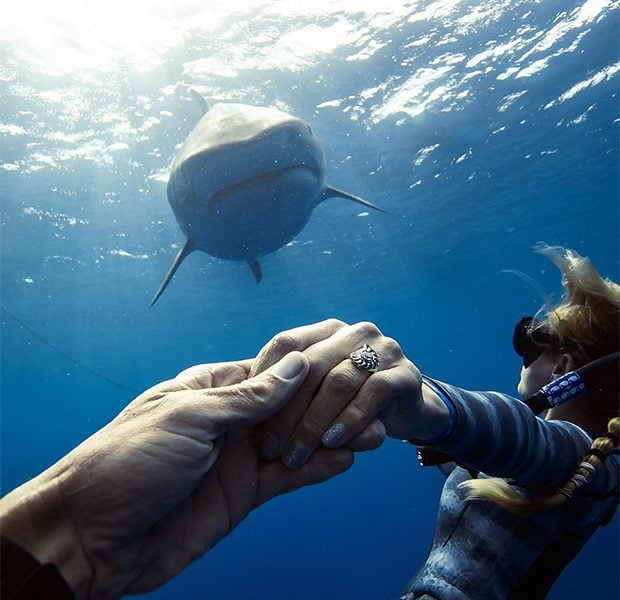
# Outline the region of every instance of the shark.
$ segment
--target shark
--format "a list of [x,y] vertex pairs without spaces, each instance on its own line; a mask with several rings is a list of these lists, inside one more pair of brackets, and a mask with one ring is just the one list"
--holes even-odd
[[326,162],[322,146],[306,122],[278,109],[237,103],[218,102],[211,106],[197,91],[190,91],[204,113],[178,151],[173,161],[167,186],[167,197],[177,222],[186,239],[152,299],[151,306],[159,299],[184,259],[193,251],[201,251],[216,258],[247,263],[257,283],[261,281],[262,273],[259,258],[282,248],[301,232],[317,205],[329,198],[347,199],[375,210],[385,212],[382,208],[362,198],[326,184]]

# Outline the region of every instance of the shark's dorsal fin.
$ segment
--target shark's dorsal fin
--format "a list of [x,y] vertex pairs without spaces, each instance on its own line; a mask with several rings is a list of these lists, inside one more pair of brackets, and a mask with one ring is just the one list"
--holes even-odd
[[262,278],[262,272],[261,267],[257,259],[254,259],[247,262],[254,276],[257,283],[261,283],[260,282]]
[[330,186],[327,186],[323,194],[323,198],[336,197],[340,197],[354,201],[368,207],[385,213],[386,211],[380,207],[372,203],[357,196],[351,194]]
[[182,261],[195,249],[191,240],[188,238],[186,242],[175,258],[153,298],[149,306],[153,306],[166,288]]
[[194,99],[198,103],[204,115],[208,112],[209,108],[208,102],[205,99],[201,94],[192,88],[190,88],[189,91]]

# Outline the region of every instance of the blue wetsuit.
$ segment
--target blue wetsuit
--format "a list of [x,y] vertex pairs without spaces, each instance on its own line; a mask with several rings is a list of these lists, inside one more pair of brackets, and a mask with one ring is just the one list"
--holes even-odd
[[462,466],[452,465],[442,492],[435,535],[426,560],[402,596],[403,600],[422,598],[429,600],[502,600],[523,598],[529,600],[544,598],[554,581],[596,530],[612,518],[618,505],[618,464],[613,457],[607,459],[601,472],[597,473],[580,495],[558,507],[533,516],[516,515],[489,501],[464,502],[464,491],[457,488],[458,484],[475,476],[499,476],[505,478],[527,494],[554,491],[572,475],[591,445],[592,438],[579,427],[566,421],[547,421],[536,417],[524,403],[507,395],[495,392],[469,392],[450,385],[425,379],[425,383],[442,393],[453,403],[458,417],[452,432],[434,447],[452,457]]

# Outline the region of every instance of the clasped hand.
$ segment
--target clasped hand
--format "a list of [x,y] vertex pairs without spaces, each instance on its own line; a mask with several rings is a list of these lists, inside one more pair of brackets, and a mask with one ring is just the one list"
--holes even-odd
[[[420,374],[394,340],[384,337],[375,326],[366,322],[351,326],[335,319],[278,334],[253,360],[202,365],[191,368],[139,395],[111,422],[39,476],[8,494],[0,503],[3,533],[43,562],[55,562],[78,598],[116,598],[128,593],[144,593],[163,584],[225,537],[250,511],[274,496],[325,480],[350,468],[354,452],[379,447],[387,434],[404,439],[420,405]],[[381,356],[380,370],[372,374],[353,365],[348,355],[368,342]]]
[[[421,395],[421,375],[417,368],[405,357],[396,341],[383,335],[373,323],[346,324],[334,319],[286,331],[277,335],[259,353],[252,366],[250,375],[258,374],[291,351],[302,351],[309,360],[309,371],[304,384],[291,401],[280,411],[261,425],[260,453],[266,459],[280,458],[290,468],[300,467],[319,446],[331,448],[346,446],[356,451],[378,447],[386,435],[398,439],[407,439],[413,436],[416,417],[423,407]],[[379,371],[372,374],[357,367],[349,358],[351,352],[358,350],[368,343],[377,353],[381,359]]]

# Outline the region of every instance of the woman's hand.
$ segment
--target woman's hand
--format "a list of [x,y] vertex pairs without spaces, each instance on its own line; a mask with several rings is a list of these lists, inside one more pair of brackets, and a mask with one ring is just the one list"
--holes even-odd
[[[293,350],[301,351],[307,356],[310,366],[308,375],[295,397],[284,409],[261,425],[261,452],[263,457],[271,459],[281,456],[284,463],[292,469],[304,463],[319,446],[332,448],[346,446],[358,451],[374,448],[382,443],[386,435],[401,439],[409,439],[418,431],[418,421],[424,411],[420,372],[404,355],[396,341],[386,336],[372,323],[359,323],[352,325],[333,319],[319,323],[286,331],[275,336],[261,351],[252,365],[252,373],[259,373]],[[349,358],[351,352],[359,350],[366,342],[378,353],[381,361],[377,372],[371,373],[356,366]]]

